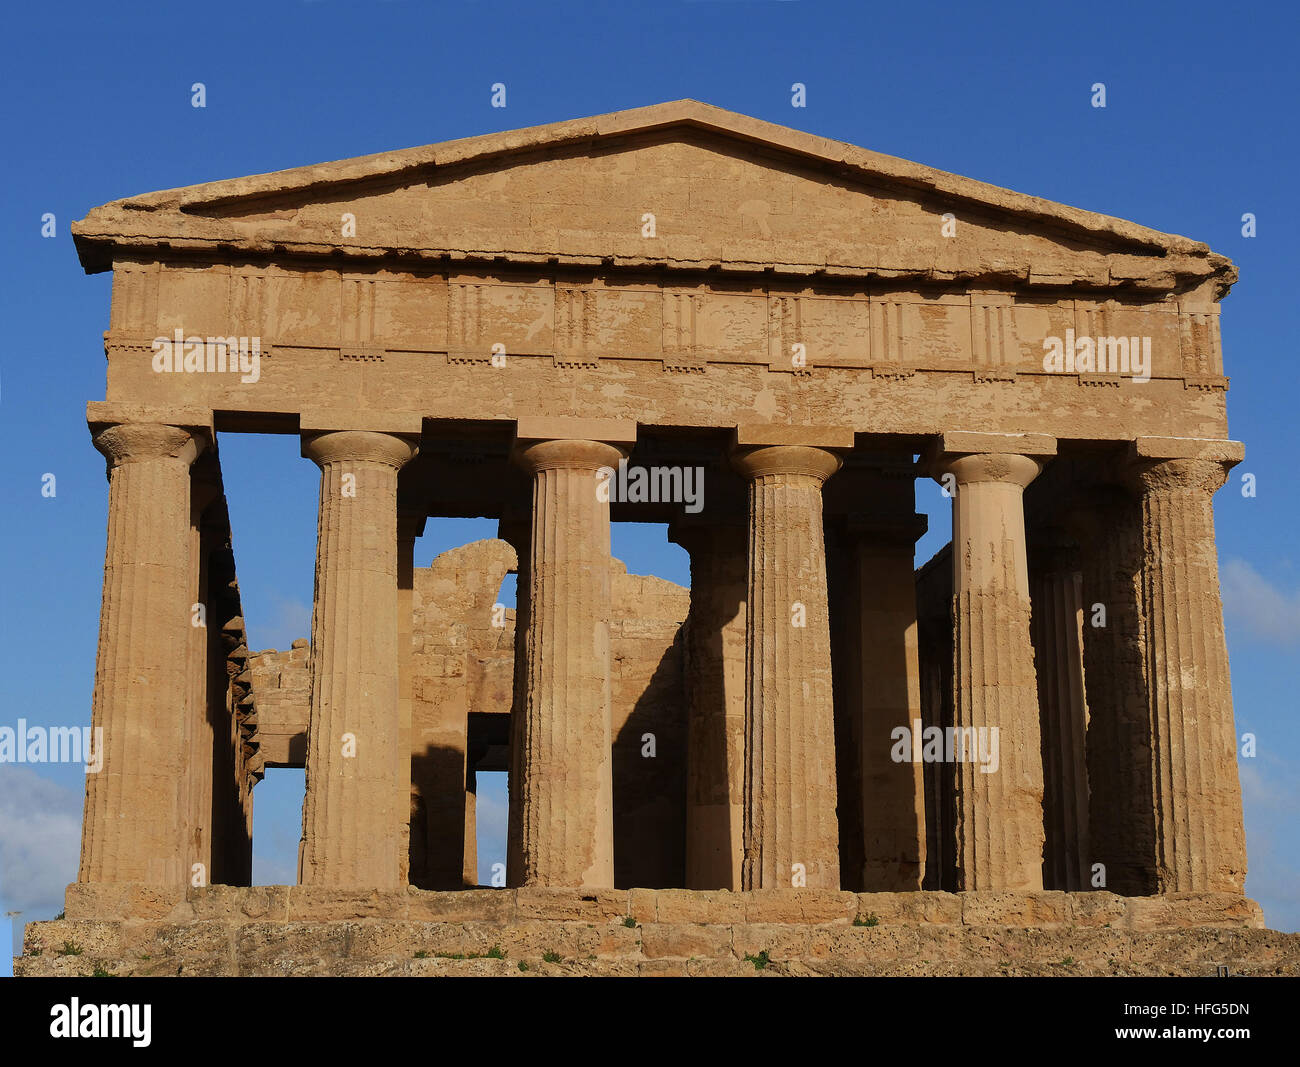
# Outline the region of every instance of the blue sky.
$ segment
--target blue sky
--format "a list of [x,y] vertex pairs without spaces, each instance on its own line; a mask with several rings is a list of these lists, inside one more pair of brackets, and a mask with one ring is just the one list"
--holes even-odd
[[[1222,323],[1232,436],[1245,442],[1259,494],[1245,499],[1231,481],[1216,505],[1238,731],[1258,735],[1258,756],[1241,764],[1251,871],[1247,887],[1276,929],[1300,930],[1296,812],[1300,807],[1300,732],[1293,695],[1300,691],[1300,571],[1293,537],[1300,506],[1294,485],[1296,184],[1296,8],[1288,3],[1223,4],[947,5],[682,0],[572,4],[237,0],[219,4],[50,2],[7,9],[3,64],[5,165],[3,293],[7,343],[0,352],[4,597],[0,618],[1,723],[88,724],[105,530],[106,480],[83,421],[86,400],[103,398],[109,275],[82,276],[67,228],[95,205],[127,195],[690,97],[967,176],[1205,241],[1237,262],[1242,279],[1225,303]],[[317,475],[292,438],[225,436],[221,444],[240,578],[253,647],[283,647],[309,631]],[[83,784],[77,767],[0,765],[0,903],[30,919],[54,914],[75,871]],[[270,774],[257,794],[256,863],[258,881],[284,880],[292,871],[303,776],[287,771]],[[614,548],[632,570],[686,582],[685,556],[655,528],[618,528]],[[416,564],[457,543],[494,533],[491,523],[430,523]],[[932,515],[922,560],[947,539],[947,504],[931,485],[918,485],[918,506]],[[496,782],[481,797],[485,872],[504,811]],[[507,84],[507,108],[490,107],[492,83]],[[1092,84],[1106,83],[1107,108],[1090,107]],[[207,107],[191,108],[191,84],[206,84]],[[792,83],[807,85],[807,107],[791,107]],[[1258,217],[1257,237],[1241,236],[1244,212]],[[43,474],[56,475],[56,497],[41,496]],[[44,213],[56,215],[55,237],[40,236]]]

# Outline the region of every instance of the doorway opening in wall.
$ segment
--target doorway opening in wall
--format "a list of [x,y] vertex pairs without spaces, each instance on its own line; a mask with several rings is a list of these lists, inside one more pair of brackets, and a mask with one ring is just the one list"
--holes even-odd
[[264,779],[253,789],[253,848],[252,885],[297,885],[298,852],[302,823],[302,809],[305,792],[305,769],[273,767],[266,769]]
[[508,807],[508,774],[504,771],[479,771],[474,774],[473,793],[474,800],[478,882],[479,886],[498,888],[505,887]]

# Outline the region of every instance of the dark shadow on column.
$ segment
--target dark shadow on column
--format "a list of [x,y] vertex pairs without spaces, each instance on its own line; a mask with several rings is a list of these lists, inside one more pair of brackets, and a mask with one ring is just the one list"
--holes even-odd
[[[432,745],[412,757],[411,773],[422,803],[422,812],[412,820],[410,855],[410,881],[419,888],[433,890],[458,890],[466,888],[464,875],[466,816],[466,753],[454,748]],[[423,824],[422,845],[417,845],[417,820]]]
[[[681,888],[685,885],[686,713],[683,692],[683,635],[681,631],[660,660],[647,687],[613,741],[614,884],[616,888]],[[642,755],[647,732],[654,734],[655,756]]]
[[[1091,863],[1105,864],[1107,889],[1120,895],[1148,895],[1157,892],[1152,754],[1141,596],[1142,529],[1140,503],[1119,490],[1107,493],[1094,527],[1096,536],[1081,538],[1083,576],[1085,689],[1090,718],[1087,733],[1086,752],[1090,791]],[[1106,626],[1093,626],[1097,603],[1104,606]]]
[[[924,731],[934,727],[944,730],[954,726],[954,620],[952,614],[952,547],[950,542],[916,572],[922,719]],[[952,764],[944,762],[926,762],[923,767],[927,834],[927,860],[922,889],[956,892],[956,811],[954,769]]]
[[[743,775],[743,768],[729,766],[728,709],[728,670],[735,667],[727,661],[727,629],[743,611],[746,589],[744,579],[745,560],[740,560],[740,580],[723,581],[729,562],[720,558],[713,532],[705,532],[692,555],[691,609],[683,629],[683,696],[687,708],[686,797],[687,839],[686,886],[693,889],[739,889],[739,856],[743,846],[732,826],[732,774]],[[738,651],[743,668],[744,633],[741,625]],[[733,639],[732,657],[738,654]]]
[[840,884],[844,891],[863,892],[864,840],[861,764],[862,742],[862,707],[861,612],[856,590],[858,584],[853,551],[831,517],[824,523],[832,665],[832,678],[840,870]]

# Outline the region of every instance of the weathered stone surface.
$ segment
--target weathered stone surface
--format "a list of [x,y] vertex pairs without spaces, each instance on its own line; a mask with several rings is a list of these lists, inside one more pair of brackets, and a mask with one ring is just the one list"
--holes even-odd
[[92,729],[102,732],[102,768],[87,777],[79,881],[147,881],[159,884],[184,884],[197,857],[191,856],[185,712],[192,700],[185,656],[161,654],[162,650],[186,647],[198,560],[192,559],[190,469],[209,436],[180,426],[145,422],[114,425],[100,431],[93,440],[107,460],[110,490],[99,649],[92,712]]
[[750,547],[746,627],[747,636],[746,743],[742,884],[744,889],[773,889],[784,885],[836,890],[839,886],[839,844],[835,813],[836,797],[828,597],[822,515],[822,484],[840,467],[841,459],[826,450],[795,445],[738,451],[734,462],[749,480]]
[[398,810],[395,783],[408,762],[409,745],[403,748],[398,703],[396,499],[398,472],[417,450],[405,437],[366,430],[343,430],[306,436],[302,452],[321,466],[316,577],[311,641],[312,698],[306,757],[307,787],[304,804],[300,880],[306,885],[352,888],[371,885],[390,890],[399,886],[401,825],[410,817],[406,806]]
[[[1037,456],[991,451],[971,453],[950,452],[937,455],[933,475],[949,486],[953,501],[953,534],[955,655],[954,726],[970,750],[952,755],[955,792],[956,884],[959,889],[1032,891],[1043,887],[1043,778],[1038,701],[1030,633],[1030,607],[1022,494],[1044,465]],[[971,443],[959,434],[953,448],[980,444],[1011,449],[1016,438]]]
[[1151,683],[1148,690],[1152,743],[1157,891],[1166,892],[1215,891],[1242,892],[1246,872],[1245,834],[1236,765],[1237,737],[1233,720],[1227,652],[1223,628],[1211,499],[1238,456],[1227,455],[1165,459],[1150,459],[1138,442],[1133,477],[1140,494],[1144,541],[1142,587]]
[[521,792],[510,816],[517,820],[519,851],[506,873],[512,885],[614,887],[613,788],[611,759],[610,656],[610,543],[608,502],[599,501],[595,476],[600,469],[616,466],[625,455],[611,444],[585,440],[544,440],[525,443],[518,452],[519,461],[534,480],[525,694],[519,727]]
[[535,886],[521,888],[515,892],[515,915],[520,918],[588,920],[622,918],[629,913],[629,895],[627,890],[586,890],[579,892],[568,889]]
[[[1300,936],[1258,929],[1258,911],[1233,894],[1185,894],[1151,898],[1124,898],[1102,893],[974,893],[810,894],[809,907],[799,909],[795,891],[689,893],[685,891],[614,893],[541,889],[405,894],[406,912],[393,895],[354,895],[327,918],[268,921],[250,917],[270,900],[282,900],[285,887],[198,890],[191,894],[194,911],[209,918],[70,919],[28,924],[17,975],[88,975],[97,969],[124,975],[577,974],[684,974],[718,976],[765,974],[955,975],[1210,974],[1221,964],[1240,974],[1300,974]],[[644,917],[629,926],[624,909],[639,910]]]
[[[1295,953],[1242,894],[1246,860],[1210,498],[1243,450],[1228,439],[1218,309],[1236,270],[1204,245],[687,102],[128,199],[97,209],[72,229],[87,270],[115,270],[106,398],[87,407],[88,426],[109,462],[109,525],[92,723],[103,728],[102,767],[88,774],[81,865],[64,921],[34,925],[22,973],[73,973],[89,953],[114,974],[1201,973],[1215,958],[1273,973],[1295,968]],[[295,432],[321,472],[312,635],[284,653],[248,651],[215,433]],[[298,886],[237,889],[251,880],[252,790],[268,765],[307,767]],[[611,521],[665,522],[692,556],[692,590],[627,571],[609,555]],[[477,890],[476,774],[509,770],[508,891]],[[914,576],[916,474],[937,477],[954,498],[952,546]],[[503,538],[457,548],[417,572],[414,546],[427,516],[491,516]],[[1110,607],[1114,628],[1082,627],[1088,604]],[[495,603],[509,570],[518,572],[516,612]],[[365,221],[359,237],[338,235],[339,209]]]

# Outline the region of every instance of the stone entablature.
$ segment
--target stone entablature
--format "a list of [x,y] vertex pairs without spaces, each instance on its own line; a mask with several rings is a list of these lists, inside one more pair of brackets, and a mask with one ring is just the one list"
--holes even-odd
[[[726,428],[753,422],[838,426],[862,433],[928,435],[954,427],[1122,442],[1141,435],[1226,438],[1218,302],[1237,278],[1231,263],[1198,242],[1011,192],[687,101],[612,115],[131,198],[98,208],[72,228],[86,269],[115,271],[108,351],[108,400],[211,408],[219,429],[294,431],[323,398],[349,396],[361,411],[498,424],[539,413],[635,419],[647,424]],[[1109,395],[1126,378],[1108,364],[1044,370],[1046,339],[1149,339],[1151,354],[1140,413]],[[153,341],[181,336],[259,339],[261,359],[255,388],[231,374],[154,373]],[[619,378],[617,397],[603,390],[606,372]],[[941,415],[931,403],[937,389],[948,397]]]
[[[267,267],[256,275],[222,264],[199,268],[168,263],[133,270],[121,263],[115,276],[114,327],[106,336],[109,400],[147,398],[159,406],[204,404],[219,411],[218,426],[290,431],[306,410],[298,382],[310,375],[321,396],[353,389],[364,377],[363,406],[442,420],[509,421],[541,408],[577,416],[592,410],[658,423],[705,427],[800,419],[867,432],[923,435],[954,424],[1004,432],[1040,432],[1085,439],[1125,441],[1146,432],[1175,437],[1225,436],[1223,361],[1216,302],[1185,296],[1147,304],[1011,293],[776,290],[718,278],[687,288],[604,277],[584,286],[551,278],[522,281],[491,275],[418,278],[386,271],[360,278],[312,268]],[[1141,413],[1096,395],[1091,387],[1116,388],[1130,375],[1119,371],[1119,349],[1089,370],[1045,370],[1044,340],[1050,338],[1116,338],[1150,342]],[[179,331],[186,337],[256,337],[261,351],[255,388],[235,374],[156,373],[153,340]],[[600,394],[598,368],[619,374],[625,393],[614,404]],[[930,397],[964,385],[956,408],[937,418]]]
[[[962,286],[887,289],[826,281],[780,287],[714,279],[692,285],[627,274],[593,279],[469,272],[414,274],[390,267],[363,274],[268,264],[259,268],[177,259],[149,263],[115,262],[114,307],[105,346],[111,360],[126,365],[152,349],[153,338],[184,335],[259,337],[262,356],[317,353],[348,361],[386,362],[405,354],[445,357],[450,364],[490,363],[494,344],[509,357],[548,359],[556,366],[614,361],[663,363],[668,371],[733,364],[801,374],[835,368],[872,371],[885,378],[924,372],[1041,374],[1047,336],[1151,337],[1154,378],[1205,380],[1223,378],[1217,302],[1189,296],[1096,298],[1003,290],[968,290]],[[794,345],[803,345],[804,362],[792,361]]]

